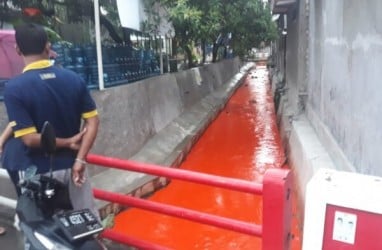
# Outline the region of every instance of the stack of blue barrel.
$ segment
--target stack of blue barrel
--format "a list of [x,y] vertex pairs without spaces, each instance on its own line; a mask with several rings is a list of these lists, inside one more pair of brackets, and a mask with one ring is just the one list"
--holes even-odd
[[65,43],[54,43],[51,48],[57,53],[57,57],[55,59],[55,64],[71,70],[77,72],[85,81],[89,86],[89,87],[98,85],[98,78],[94,79],[90,75],[89,66],[93,64],[97,65],[96,56],[96,52],[94,46],[89,45],[87,46],[74,45]]
[[[156,75],[160,74],[158,63],[152,50],[138,50],[126,45],[120,44],[122,45],[107,45],[102,47],[103,66],[105,86],[112,86],[132,82]],[[55,59],[55,63],[78,73],[85,80],[90,88],[98,86],[98,77],[97,58],[95,45],[91,44],[81,45],[76,44],[74,45],[62,43],[54,43],[51,48],[59,55]]]

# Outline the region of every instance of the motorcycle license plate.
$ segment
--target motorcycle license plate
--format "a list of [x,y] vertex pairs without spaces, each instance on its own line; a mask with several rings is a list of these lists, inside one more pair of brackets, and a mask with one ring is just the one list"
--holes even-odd
[[81,210],[73,211],[63,213],[55,214],[53,217],[56,222],[60,227],[63,231],[66,236],[72,241],[74,241],[85,237],[102,231],[103,227],[94,215],[89,209],[85,209]]

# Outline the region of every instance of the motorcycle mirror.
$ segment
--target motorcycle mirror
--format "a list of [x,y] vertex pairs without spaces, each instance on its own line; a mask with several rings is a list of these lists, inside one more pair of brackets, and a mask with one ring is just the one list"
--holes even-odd
[[46,121],[43,126],[41,134],[41,146],[44,151],[48,154],[53,155],[56,150],[56,138],[54,129],[52,125],[47,121]]

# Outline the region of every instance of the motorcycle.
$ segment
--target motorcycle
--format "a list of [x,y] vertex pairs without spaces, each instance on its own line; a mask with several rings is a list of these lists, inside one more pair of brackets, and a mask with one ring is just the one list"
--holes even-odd
[[49,122],[45,122],[41,134],[41,146],[46,154],[50,157],[50,173],[47,175],[36,174],[38,167],[32,166],[27,168],[22,179],[20,180],[19,185],[23,191],[17,201],[16,212],[19,219],[19,226],[24,233],[26,249],[37,250],[91,250],[104,249],[100,242],[96,240],[95,235],[101,232],[103,228],[95,215],[88,209],[79,210],[73,211],[69,196],[69,192],[67,186],[53,177],[53,159],[56,148],[55,139],[55,133],[53,127]]

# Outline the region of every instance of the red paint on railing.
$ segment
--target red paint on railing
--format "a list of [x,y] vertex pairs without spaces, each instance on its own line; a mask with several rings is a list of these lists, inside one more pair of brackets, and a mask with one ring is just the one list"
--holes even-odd
[[187,170],[156,165],[153,164],[141,163],[129,160],[121,159],[98,155],[92,154],[87,155],[87,162],[107,167],[138,172],[141,172],[149,174],[187,181],[219,187],[226,188],[232,190],[251,193],[254,194],[262,194],[262,184],[257,183],[233,178],[224,177],[191,171]]

